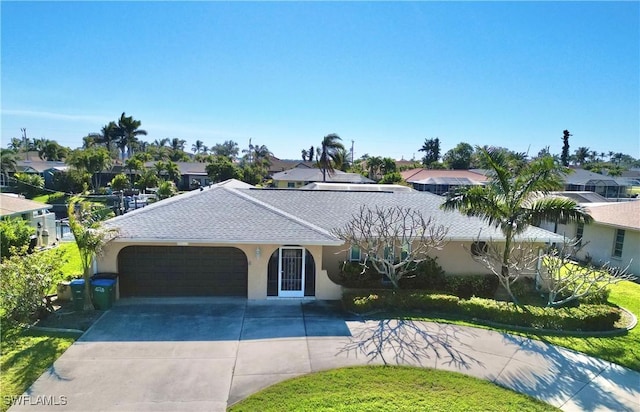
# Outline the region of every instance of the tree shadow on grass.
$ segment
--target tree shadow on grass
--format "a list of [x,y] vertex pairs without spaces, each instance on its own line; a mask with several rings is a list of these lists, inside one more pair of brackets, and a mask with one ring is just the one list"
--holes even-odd
[[568,402],[575,405],[581,410],[609,409],[619,411],[640,410],[640,373],[608,362],[543,342],[517,336],[504,334],[505,344],[516,344],[520,347],[507,368],[493,381],[519,392],[526,393],[539,398],[541,393],[555,404],[561,406]]
[[[57,379],[64,380],[51,366],[64,350],[60,347],[62,337],[54,334],[50,336],[41,334],[34,336],[21,333],[13,335],[9,340],[2,342],[2,364],[3,382],[6,378],[7,385],[2,385],[2,395],[19,395],[25,391],[50,367],[48,374],[53,374]],[[6,393],[9,391],[18,393]]]
[[346,354],[363,355],[371,362],[382,361],[385,365],[392,364],[403,365],[426,366],[433,367],[437,361],[442,365],[454,366],[458,369],[469,369],[473,366],[484,366],[482,362],[474,357],[471,353],[460,350],[466,346],[461,342],[463,338],[472,338],[474,334],[473,329],[452,328],[450,324],[427,324],[404,319],[383,319],[366,321],[361,327],[357,327],[347,344],[339,350],[338,354]]

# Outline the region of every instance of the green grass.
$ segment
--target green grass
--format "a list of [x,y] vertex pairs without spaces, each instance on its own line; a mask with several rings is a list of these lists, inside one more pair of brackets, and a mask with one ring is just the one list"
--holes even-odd
[[[637,326],[624,336],[610,337],[591,337],[585,338],[535,335],[525,335],[577,351],[596,357],[607,360],[640,372],[640,326]],[[621,306],[632,312],[636,317],[640,318],[640,285],[629,281],[624,281],[611,286],[609,301],[614,304]]]
[[62,266],[62,271],[65,277],[70,276],[75,276],[82,275],[83,271],[82,265],[79,252],[75,242],[66,242],[60,244],[59,248],[65,252],[66,263]]
[[[401,317],[409,319],[446,323],[477,327],[505,332],[543,341],[577,351],[621,365],[640,372],[640,325],[631,330],[628,334],[622,336],[584,337],[562,336],[552,334],[534,333],[524,333],[506,328],[498,328],[476,323],[467,319],[460,319],[456,317],[446,317],[441,315],[429,316],[406,316],[401,313],[396,313],[394,317]],[[636,317],[640,318],[640,285],[629,281],[624,281],[610,286],[611,290],[609,298],[610,303],[623,307],[632,312]]]
[[410,411],[549,411],[558,409],[528,396],[511,391],[486,381],[458,373],[431,369],[393,366],[367,366],[336,369],[307,375],[279,383],[259,392],[232,406],[229,410],[234,411],[385,411],[397,410]]
[[58,334],[49,334],[37,336],[25,334],[16,330],[4,330],[1,343],[0,368],[2,372],[0,376],[0,398],[2,402],[0,406],[0,411],[4,412],[9,408],[6,397],[22,395],[32,383],[53,364],[56,359],[74,342],[77,336]]

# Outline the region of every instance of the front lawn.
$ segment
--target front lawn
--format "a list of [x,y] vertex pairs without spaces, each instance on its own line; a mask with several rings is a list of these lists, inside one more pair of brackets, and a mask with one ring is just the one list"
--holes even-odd
[[83,269],[78,248],[77,247],[75,242],[64,242],[59,245],[58,248],[64,251],[65,255],[66,261],[61,269],[65,277],[71,276],[74,277],[81,277],[83,273]]
[[[637,326],[624,336],[608,337],[587,337],[589,338],[531,335],[530,337],[561,346],[622,365],[640,372],[640,326]],[[624,281],[611,286],[610,302],[625,308],[640,319],[640,284],[628,281]]]
[[22,395],[34,381],[51,366],[56,359],[77,339],[77,335],[49,333],[37,335],[33,334],[26,334],[22,331],[15,329],[10,330],[4,330],[1,343],[0,369],[2,373],[0,377],[0,398],[2,402],[0,406],[0,411],[4,412],[9,408],[9,397]]
[[259,392],[232,406],[229,411],[286,411],[291,410],[314,411],[322,410],[339,411],[391,411],[396,410],[417,411],[550,411],[558,409],[526,395],[517,393],[483,380],[457,373],[431,369],[393,366],[366,366],[344,368],[315,373],[296,378],[274,385]]

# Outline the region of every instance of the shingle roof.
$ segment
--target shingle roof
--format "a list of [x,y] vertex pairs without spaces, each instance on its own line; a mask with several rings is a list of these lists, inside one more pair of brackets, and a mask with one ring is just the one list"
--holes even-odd
[[[327,245],[343,243],[332,234],[331,230],[341,227],[358,214],[361,206],[378,207],[405,206],[422,212],[423,216],[432,218],[434,224],[449,227],[448,238],[452,240],[499,239],[504,237],[498,229],[488,226],[478,218],[467,217],[457,212],[446,212],[441,210],[442,197],[422,192],[398,192],[322,191],[267,189],[232,189],[224,187],[213,187],[167,199],[108,221],[106,226],[120,228],[119,238],[143,241],[178,241],[224,243],[320,244]],[[530,227],[519,238],[543,241],[560,241],[563,237],[539,228]]]
[[624,202],[600,204],[586,205],[591,215],[597,223],[634,230],[640,230],[640,201],[637,200]]
[[454,178],[467,179],[473,182],[484,182],[488,180],[487,176],[482,174],[467,170],[436,170],[419,168],[421,169],[413,169],[401,172],[402,178],[408,182],[424,183],[423,181],[430,179]]
[[[269,190],[251,189],[247,191],[251,196],[282,210],[295,215],[328,231],[345,225],[353,216],[357,215],[362,206],[377,207],[388,207],[401,206],[419,210],[426,217],[431,217],[436,225],[442,224],[449,227],[448,237],[454,240],[472,240],[480,236],[481,240],[494,239],[500,239],[504,237],[498,229],[487,226],[484,222],[477,218],[466,217],[458,212],[446,212],[440,209],[443,199],[439,196],[424,192],[404,192],[398,193],[376,192],[310,191],[300,190]],[[519,238],[560,241],[562,237],[542,229],[531,226]]]
[[400,192],[411,192],[415,190],[410,187],[396,184],[352,184],[348,183],[318,182],[314,182],[306,185],[299,189],[308,190],[331,190],[354,191],[377,191]]
[[341,244],[337,239],[326,231],[285,212],[276,209],[234,189],[219,186],[191,192],[158,202],[146,207],[109,220],[104,224],[109,227],[117,227],[119,231],[118,238],[152,241],[178,241],[224,243],[270,243],[285,244],[289,243],[316,244]]
[[0,194],[0,216],[9,216],[39,210],[48,209],[52,207],[51,205],[38,202],[6,194]]

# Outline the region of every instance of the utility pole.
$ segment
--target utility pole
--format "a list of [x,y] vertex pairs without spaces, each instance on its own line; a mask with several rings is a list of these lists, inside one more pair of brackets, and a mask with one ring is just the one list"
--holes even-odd
[[351,143],[352,143],[351,148],[351,165],[353,165],[354,161],[354,141],[352,138]]

